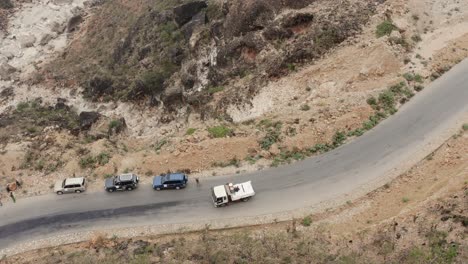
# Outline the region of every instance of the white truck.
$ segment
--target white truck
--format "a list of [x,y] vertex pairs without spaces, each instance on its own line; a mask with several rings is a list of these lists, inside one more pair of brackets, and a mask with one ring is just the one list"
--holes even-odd
[[216,186],[212,188],[212,197],[215,207],[225,206],[232,202],[241,201],[247,201],[256,194],[252,186],[251,181],[246,182],[237,184],[229,183],[224,185]]

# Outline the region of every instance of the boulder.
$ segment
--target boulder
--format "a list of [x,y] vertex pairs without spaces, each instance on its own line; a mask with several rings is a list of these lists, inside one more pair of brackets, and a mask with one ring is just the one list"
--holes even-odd
[[21,48],[28,48],[34,46],[34,44],[36,41],[36,37],[32,35],[22,35],[24,36],[20,36],[18,39],[20,43]]
[[82,131],[85,130],[89,130],[94,123],[99,119],[101,115],[99,113],[95,112],[81,112],[79,115],[80,128]]
[[176,22],[179,26],[182,26],[187,23],[196,15],[203,9],[207,7],[207,5],[206,1],[195,1],[189,3],[183,4],[178,6],[173,9],[174,17],[174,18]]
[[12,74],[16,72],[17,70],[17,69],[5,62],[0,65],[0,79],[5,80],[10,80],[12,76]]

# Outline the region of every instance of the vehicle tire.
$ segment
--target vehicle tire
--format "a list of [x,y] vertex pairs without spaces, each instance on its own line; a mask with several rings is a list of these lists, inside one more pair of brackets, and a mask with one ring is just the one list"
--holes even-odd
[[132,187],[128,187],[127,190],[128,191],[132,191],[134,189]]
[[178,190],[182,189],[178,186],[174,189]]
[[114,189],[108,189],[107,191],[112,193],[113,191],[114,193]]
[[246,202],[250,199],[248,198],[243,198],[242,201],[244,202]]
[[64,193],[60,191],[59,192],[58,190],[57,195],[62,195]]
[[157,191],[160,191],[161,189],[162,188],[158,187],[154,189]]
[[81,191],[80,190],[76,190],[75,193],[81,193]]

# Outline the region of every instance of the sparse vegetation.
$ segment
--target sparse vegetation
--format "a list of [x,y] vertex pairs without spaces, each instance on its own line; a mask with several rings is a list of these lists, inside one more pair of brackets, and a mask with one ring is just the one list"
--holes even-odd
[[240,163],[241,161],[236,157],[233,158],[226,162],[213,162],[212,166],[215,167],[224,167],[233,166],[238,168],[239,166],[240,168]]
[[63,129],[67,129],[71,131],[79,131],[79,119],[77,113],[68,108],[57,108],[50,106],[41,105],[40,101],[33,101],[31,102],[21,102],[17,104],[15,111],[11,114],[11,118],[25,131],[31,134],[38,134],[46,127],[56,125]]
[[157,141],[154,146],[154,150],[157,152],[159,152],[162,148],[164,146],[170,142],[166,139],[162,139],[158,141]]
[[226,137],[231,136],[233,135],[233,131],[232,129],[228,127],[223,125],[218,125],[220,126],[216,126],[208,128],[208,131],[211,137],[216,138],[222,138]]
[[96,160],[98,164],[102,166],[103,165],[107,164],[110,160],[111,156],[109,153],[106,152],[102,152],[100,153],[96,156]]
[[196,131],[198,129],[192,128],[188,128],[186,132],[186,135],[193,135]]
[[403,77],[408,81],[413,81],[414,79],[414,75],[411,73],[407,73],[403,74]]
[[102,152],[97,155],[98,156],[89,155],[89,154],[83,157],[79,160],[79,164],[82,169],[88,169],[88,168],[92,169],[96,167],[97,166],[102,166],[107,164],[110,160],[111,156],[108,152]]
[[306,216],[308,217],[303,218],[301,224],[302,222],[302,225],[307,227],[311,225],[312,221],[311,217],[310,216]]
[[466,123],[462,125],[462,127],[464,131],[468,131],[468,123]]
[[290,72],[295,72],[296,70],[296,66],[294,65],[295,64],[289,63],[288,62],[287,67]]
[[389,20],[385,20],[378,25],[376,31],[376,35],[378,38],[382,37],[386,35],[390,35],[392,31],[397,29],[397,27]]
[[208,93],[212,95],[219,92],[224,91],[225,87],[224,89],[224,86],[213,86],[215,87],[210,87],[207,91]]
[[91,155],[87,155],[87,156],[81,158],[79,162],[79,164],[82,169],[93,168],[95,167],[96,163],[96,158]]
[[117,119],[116,119],[110,121],[108,127],[109,131],[119,131],[123,129],[124,125],[124,124],[121,120]]
[[302,105],[300,108],[300,110],[305,111],[309,111],[310,110],[310,106],[306,104]]
[[263,127],[266,128],[266,134],[259,142],[260,147],[265,150],[269,150],[272,145],[276,143],[281,141],[281,135],[282,123],[280,122],[272,123],[271,121],[262,120],[261,125],[263,121],[265,121],[265,123],[263,123]]
[[333,141],[332,144],[334,147],[338,147],[342,145],[346,139],[347,138],[346,133],[341,131],[337,131],[333,137]]
[[377,107],[377,100],[376,98],[372,96],[373,97],[369,97],[367,100],[367,103],[374,108],[376,105]]

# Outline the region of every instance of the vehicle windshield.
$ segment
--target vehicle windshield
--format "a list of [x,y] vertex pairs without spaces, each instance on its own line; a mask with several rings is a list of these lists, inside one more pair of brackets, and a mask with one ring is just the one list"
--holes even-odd
[[166,182],[170,180],[170,176],[171,175],[167,174],[163,176],[162,179],[162,183]]

